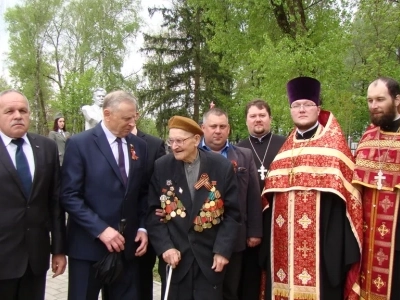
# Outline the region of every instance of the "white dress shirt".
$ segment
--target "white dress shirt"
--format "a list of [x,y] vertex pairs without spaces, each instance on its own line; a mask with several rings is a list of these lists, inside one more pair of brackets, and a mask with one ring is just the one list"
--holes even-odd
[[[32,146],[26,134],[22,137],[24,140],[24,142],[22,146],[22,149],[26,157],[28,162],[32,180],[34,179],[35,167],[34,155],[33,154]],[[12,161],[15,168],[16,168],[16,162],[15,157],[17,149],[17,145],[11,142],[13,139],[9,137],[2,132],[0,130],[0,135],[4,143]]]
[[[118,144],[116,141],[117,137],[112,134],[104,124],[104,122],[101,122],[101,126],[103,130],[110,145],[112,151],[118,165],[119,154],[118,149]],[[129,175],[128,177],[129,171],[129,162],[130,160],[128,154],[127,142],[125,138],[121,138],[122,142],[122,146],[125,158],[124,163],[125,161],[125,169],[127,173],[128,179],[129,181]],[[148,231],[144,228],[139,228],[138,231],[142,231],[146,233]]]
[[[117,137],[112,134],[107,128],[104,124],[104,122],[100,122],[103,130],[110,145],[112,151],[118,165],[119,155],[118,148],[118,144],[116,140]],[[129,160],[128,153],[127,142],[125,138],[121,138],[124,155],[125,169],[127,173],[127,177],[129,173]]]

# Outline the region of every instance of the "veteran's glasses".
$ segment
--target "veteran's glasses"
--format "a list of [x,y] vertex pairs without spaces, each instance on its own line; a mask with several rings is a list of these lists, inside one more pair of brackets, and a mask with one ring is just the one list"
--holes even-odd
[[168,146],[172,147],[172,146],[175,142],[175,145],[179,147],[179,146],[183,146],[185,141],[188,140],[188,139],[193,137],[195,135],[191,135],[193,136],[190,136],[184,139],[179,138],[175,139],[170,139],[172,138],[167,139],[167,141],[166,141]]
[[302,107],[305,110],[309,110],[313,107],[318,106],[315,104],[294,104],[290,106],[290,109],[299,111]]

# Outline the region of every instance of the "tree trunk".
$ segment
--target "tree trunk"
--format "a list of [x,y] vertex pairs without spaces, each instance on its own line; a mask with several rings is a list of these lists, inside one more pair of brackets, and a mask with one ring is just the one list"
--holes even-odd
[[194,111],[193,118],[197,123],[199,120],[200,94],[200,90],[201,86],[200,87],[201,71],[201,63],[200,59],[201,47],[201,31],[200,33],[201,27],[201,9],[197,7],[196,16],[196,27],[195,46],[194,67],[195,65],[194,80]]

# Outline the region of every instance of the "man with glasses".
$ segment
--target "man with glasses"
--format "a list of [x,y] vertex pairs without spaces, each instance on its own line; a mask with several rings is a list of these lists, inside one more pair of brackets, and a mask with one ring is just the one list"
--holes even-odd
[[354,161],[339,124],[331,113],[320,108],[320,83],[316,79],[308,77],[299,77],[288,82],[287,87],[291,117],[296,127],[289,136],[272,163],[265,183],[264,196],[272,194],[274,198],[271,206],[266,203],[265,209],[272,210],[271,235],[271,249],[267,254],[268,258],[263,278],[264,288],[262,292],[264,299],[274,299],[279,296],[291,299],[343,299],[355,293],[352,289],[358,276],[362,237],[362,211],[360,194],[351,184]]
[[[149,189],[149,209],[147,219],[147,228],[150,239],[157,255],[161,257],[159,266],[164,284],[166,280],[164,270],[168,264],[173,270],[169,291],[169,299],[181,300],[192,299],[223,300],[222,287],[225,267],[228,263],[235,244],[240,222],[241,221],[237,196],[238,192],[234,168],[231,162],[218,154],[197,149],[203,133],[197,122],[185,117],[175,116],[168,121],[169,133],[169,138],[166,142],[170,145],[172,153],[162,157],[155,162],[154,170]],[[157,214],[156,210],[161,208],[163,212],[163,222]]]

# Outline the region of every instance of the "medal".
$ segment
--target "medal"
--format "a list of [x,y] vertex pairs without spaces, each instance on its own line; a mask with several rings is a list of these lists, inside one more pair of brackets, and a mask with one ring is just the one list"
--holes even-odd
[[[182,217],[183,219],[186,215],[185,210],[186,210],[183,204],[175,194],[175,189],[173,185],[172,187],[172,182],[171,180],[167,180],[165,185],[169,186],[169,190],[165,188],[162,189],[162,193],[164,193],[164,194],[160,196],[160,206],[165,214],[165,217],[164,222],[170,221],[171,219],[176,217],[178,215]],[[182,192],[182,188],[179,188],[179,191]]]

